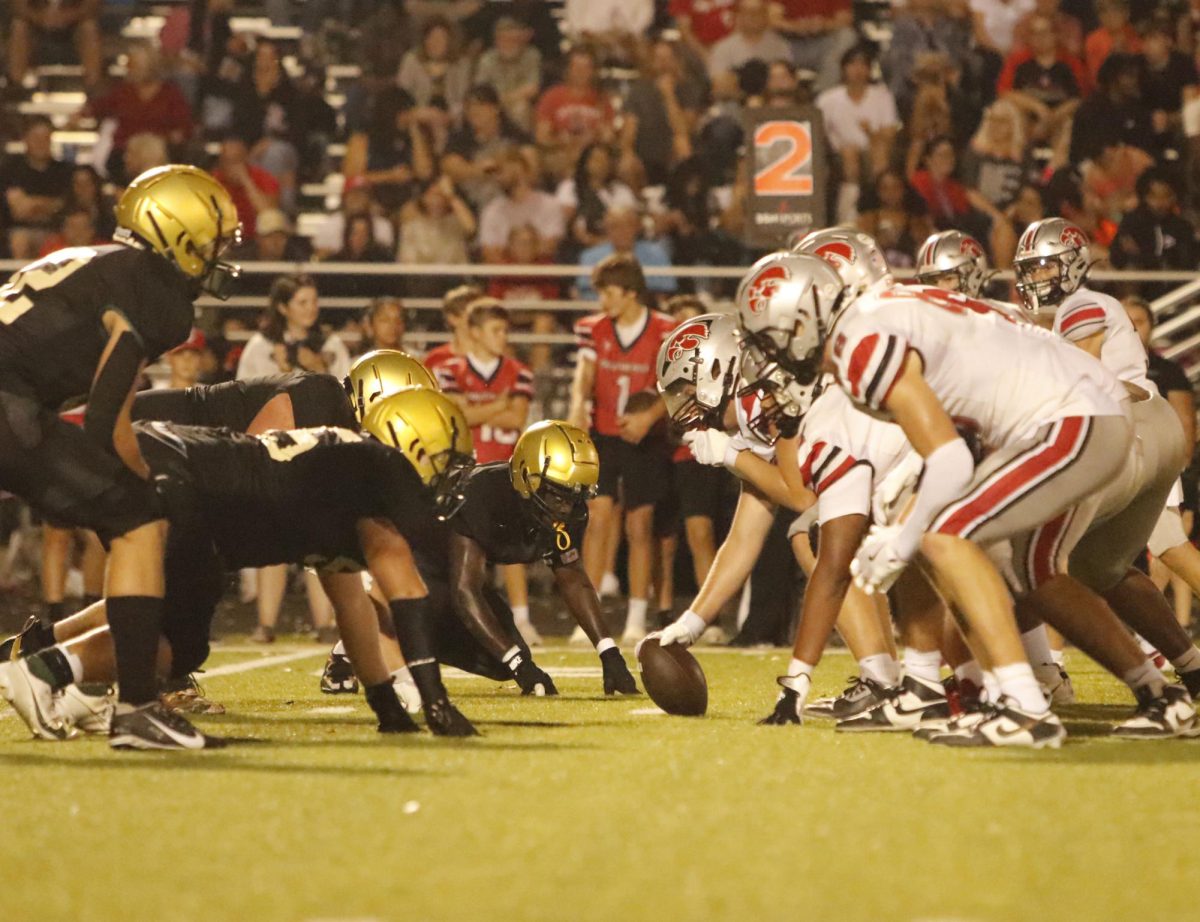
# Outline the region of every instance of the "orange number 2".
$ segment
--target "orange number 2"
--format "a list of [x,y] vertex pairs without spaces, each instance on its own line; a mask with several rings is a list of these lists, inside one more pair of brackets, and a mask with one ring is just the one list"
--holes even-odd
[[811,166],[813,146],[809,122],[773,121],[763,123],[756,129],[754,137],[755,151],[764,151],[782,141],[782,155],[775,158],[755,173],[754,187],[756,194],[766,196],[811,195],[815,189]]

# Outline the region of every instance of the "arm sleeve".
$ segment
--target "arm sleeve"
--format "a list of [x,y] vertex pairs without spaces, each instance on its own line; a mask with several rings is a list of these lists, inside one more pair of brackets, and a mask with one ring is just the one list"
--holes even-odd
[[924,471],[911,514],[902,527],[897,543],[897,547],[904,559],[911,559],[919,547],[921,538],[939,511],[962,494],[971,481],[974,473],[974,460],[965,441],[959,438],[942,445],[925,458]]

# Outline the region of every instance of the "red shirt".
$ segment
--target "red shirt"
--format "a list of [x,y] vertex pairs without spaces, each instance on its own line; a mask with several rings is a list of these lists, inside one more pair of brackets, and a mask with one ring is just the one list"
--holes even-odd
[[669,12],[672,17],[685,16],[689,18],[691,30],[696,39],[708,47],[730,34],[733,29],[736,0],[670,0]]
[[625,347],[619,341],[612,321],[604,314],[589,315],[576,323],[575,327],[580,359],[589,358],[595,362],[595,375],[592,396],[592,427],[598,434],[616,436],[620,434],[619,420],[631,395],[640,391],[657,391],[656,359],[661,344],[675,327],[674,321],[666,314],[647,310],[641,332]]
[[516,300],[523,301],[554,300],[559,298],[561,291],[558,279],[552,277],[542,278],[524,276],[520,277],[493,277],[488,284],[488,295],[499,300]]
[[163,81],[150,99],[141,99],[132,83],[122,81],[107,94],[94,102],[90,108],[97,121],[112,117],[117,123],[114,136],[114,148],[124,149],[129,138],[140,133],[151,133],[166,138],[175,133],[190,136],[193,129],[191,109],[184,95],[173,82]]
[[[1016,71],[1020,65],[1033,58],[1032,52],[1026,49],[1012,51],[1006,58],[997,85],[998,93],[1003,94],[1012,90]],[[1078,58],[1060,49],[1056,56],[1056,60],[1067,65],[1075,78],[1081,97],[1090,92],[1092,81],[1082,61]]]
[[967,214],[972,210],[964,185],[951,178],[938,183],[927,170],[919,170],[911,178],[912,187],[920,193],[928,205],[935,224],[942,220]]
[[[242,223],[244,239],[250,240],[255,237],[257,213],[250,199],[240,183],[231,181],[227,175],[219,169],[214,169],[211,174],[226,188],[235,204],[239,218]],[[267,171],[251,163],[245,163],[251,180],[260,192],[277,197],[280,188],[277,180]]]
[[[444,393],[464,395],[469,403],[486,403],[506,394],[533,399],[533,376],[531,370],[516,359],[503,357],[489,378],[466,356],[455,356],[440,365],[437,372],[438,381]],[[521,432],[520,428],[499,428],[485,424],[471,428],[476,458],[480,464],[509,460]]]
[[[1088,35],[1084,44],[1084,56],[1088,71],[1093,81],[1097,78],[1101,66],[1115,49],[1115,43],[1111,34],[1105,28],[1098,28]],[[1137,32],[1132,25],[1126,24],[1122,35],[1123,53],[1136,54],[1141,51],[1141,43]]]
[[594,89],[579,94],[565,85],[561,84],[548,88],[537,104],[536,117],[538,121],[548,121],[555,132],[577,138],[594,135],[602,126],[612,122],[613,114],[609,101]]
[[434,372],[443,365],[459,357],[457,353],[453,351],[453,342],[446,342],[428,351],[422,360],[422,362],[430,372]]
[[786,21],[812,17],[819,17],[827,19],[833,18],[839,14],[852,11],[852,0],[782,0],[781,4]]

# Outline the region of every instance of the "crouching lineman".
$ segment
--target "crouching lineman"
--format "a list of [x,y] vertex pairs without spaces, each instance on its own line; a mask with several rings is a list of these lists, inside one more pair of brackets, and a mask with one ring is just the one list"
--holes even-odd
[[[300,562],[318,569],[336,607],[349,654],[363,672],[368,701],[380,716],[380,730],[405,732],[417,729],[401,706],[380,655],[375,614],[356,571],[369,568],[387,599],[408,667],[419,690],[430,730],[441,735],[471,735],[475,728],[449,703],[433,650],[433,626],[427,591],[411,555],[436,525],[435,513],[455,501],[457,480],[471,460],[469,430],[458,408],[441,394],[411,387],[377,403],[363,426],[373,438],[365,439],[353,431],[330,428],[272,432],[256,438],[216,430],[155,423],[139,424],[139,441],[154,471],[170,521],[168,563],[169,618],[163,629],[171,648],[171,671],[179,676],[197,668],[207,655],[209,622],[222,590],[222,568]],[[10,684],[27,689],[27,695],[9,699],[39,736],[42,715],[54,712],[53,691],[73,681],[106,681],[104,639],[93,633],[10,664]],[[198,734],[177,741],[201,749],[208,740]],[[156,739],[144,739],[142,748],[160,748]]]
[[[189,337],[193,319],[193,303],[204,291],[222,297],[237,268],[221,261],[225,249],[239,240],[236,206],[221,185],[203,170],[170,164],[141,173],[126,189],[116,207],[117,230],[112,245],[62,249],[24,268],[0,288],[0,483],[52,521],[95,531],[110,551],[106,589],[120,693],[112,742],[115,747],[135,746],[164,732],[166,716],[158,702],[154,658],[163,612],[163,513],[132,432],[128,407],[140,369]],[[83,428],[62,421],[56,412],[66,402],[87,395]],[[45,715],[45,729],[54,738],[70,732],[54,715]],[[9,682],[9,693],[19,697],[28,693]]]

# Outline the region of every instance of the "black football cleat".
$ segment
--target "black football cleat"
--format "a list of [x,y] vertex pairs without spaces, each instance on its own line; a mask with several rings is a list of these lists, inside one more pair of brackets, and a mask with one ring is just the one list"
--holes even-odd
[[433,735],[451,737],[466,737],[479,735],[479,732],[463,714],[446,698],[441,698],[425,706],[424,710],[427,724]]
[[18,633],[0,643],[0,662],[15,660],[23,656],[27,656],[55,643],[52,624],[35,615],[30,615]]
[[839,697],[834,700],[827,715],[838,721],[845,720],[871,708],[887,699],[890,690],[880,683],[860,675],[849,679],[849,684]]
[[110,747],[114,749],[158,750],[192,750],[222,748],[226,742],[220,738],[205,735],[178,713],[167,710],[160,702],[156,701],[139,707],[119,705],[112,718],[109,736]]
[[408,733],[419,733],[421,728],[406,711],[401,708],[397,711],[391,712],[379,716],[377,731],[385,734]]
[[638,695],[640,692],[635,680],[628,668],[619,649],[615,647],[611,647],[599,655],[602,664],[604,695],[620,694],[625,695]]
[[381,733],[413,733],[420,732],[420,728],[406,710],[391,680],[390,679],[377,685],[365,687],[365,698],[378,719],[377,731]]
[[914,731],[924,720],[950,717],[950,711],[942,682],[930,682],[907,674],[898,687],[890,690],[890,694],[880,703],[847,719],[838,721],[835,729],[845,732],[878,731]]
[[348,655],[331,652],[324,667],[320,682],[320,691],[325,694],[356,694],[359,689],[359,683]]
[[1190,696],[1194,699],[1200,698],[1200,669],[1178,675],[1180,680],[1187,690]]

